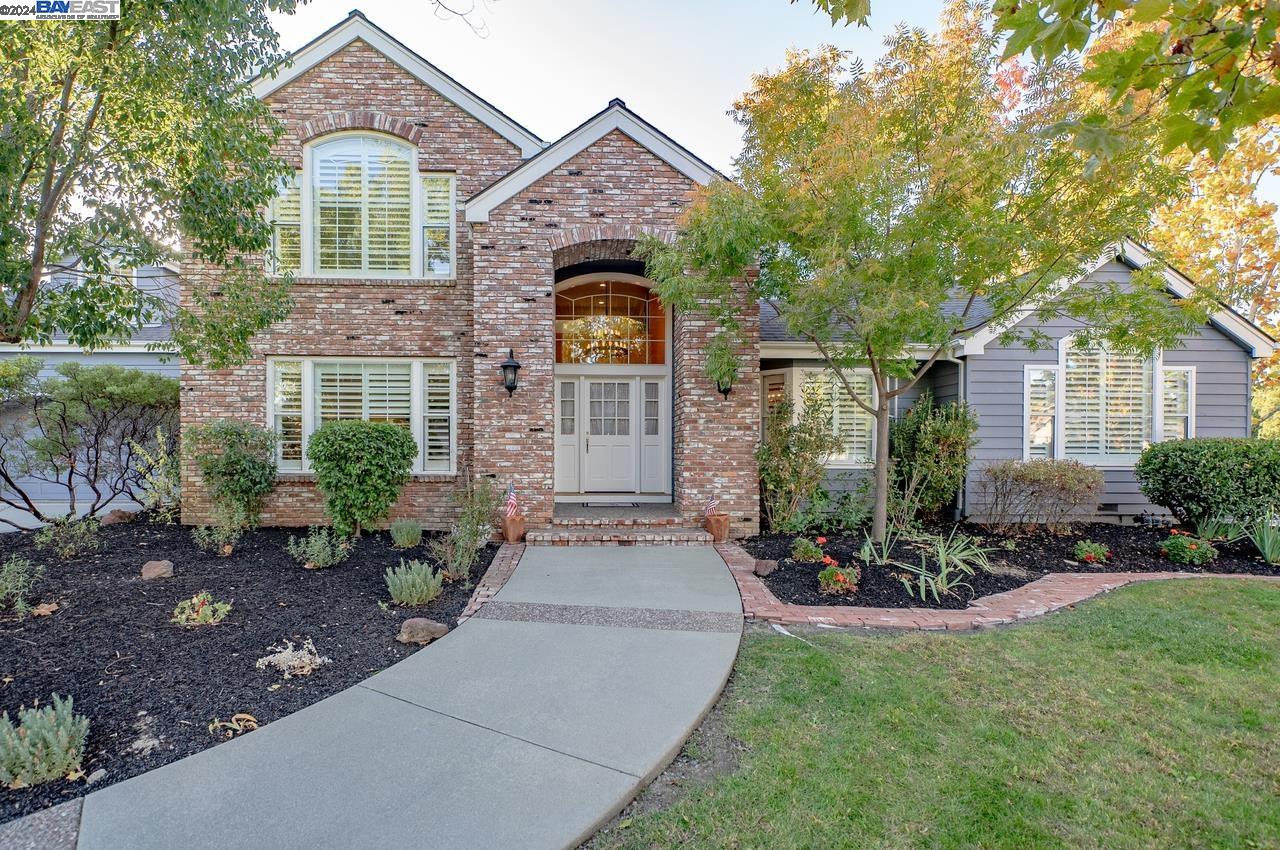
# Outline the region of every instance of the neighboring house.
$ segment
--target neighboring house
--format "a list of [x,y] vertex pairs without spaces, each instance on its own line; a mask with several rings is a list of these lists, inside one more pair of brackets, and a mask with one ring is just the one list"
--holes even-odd
[[[715,170],[616,100],[560,139],[547,144],[355,12],[295,53],[289,66],[254,80],[254,89],[285,125],[278,151],[296,168],[271,210],[278,265],[294,274],[294,312],[253,339],[254,358],[237,368],[216,371],[183,365],[183,427],[225,416],[257,422],[278,432],[280,482],[265,507],[264,522],[291,525],[324,522],[323,502],[306,463],[306,441],[324,421],[357,417],[402,423],[419,444],[414,474],[393,514],[447,527],[454,512],[449,498],[467,473],[514,483],[531,527],[549,522],[555,503],[667,503],[692,524],[711,498],[732,515],[738,535],[759,528],[756,447],[767,403],[799,389],[817,362],[809,345],[789,338],[776,319],[743,296],[746,366],[726,396],[703,373],[706,347],[715,329],[708,317],[665,312],[632,251],[642,233],[669,237],[697,187],[722,178]],[[1227,310],[1186,345],[1151,367],[1089,361],[1077,355],[1002,349],[981,333],[966,341],[923,382],[940,400],[967,398],[984,420],[974,466],[996,457],[1081,456],[1110,468],[1108,500],[1118,513],[1140,508],[1127,466],[1152,434],[1247,433],[1249,359],[1270,350],[1271,340]],[[833,472],[863,468],[872,450],[869,422],[837,397],[832,420],[848,449],[832,462]],[[209,522],[211,507],[199,486],[186,487],[185,521]],[[511,354],[520,364],[515,392],[505,390],[500,365]],[[1119,393],[1147,412],[1119,419]],[[1115,261],[1094,274],[1126,274],[1128,266]],[[1120,259],[1141,265],[1128,246]]]
[[[64,334],[56,334],[48,345],[24,345],[0,344],[0,360],[25,354],[45,361],[41,377],[55,376],[58,365],[71,360],[91,365],[112,364],[154,372],[176,378],[179,372],[177,357],[167,356],[163,346],[157,347],[156,343],[166,343],[170,338],[170,328],[167,322],[157,322],[137,327],[129,343],[90,351],[68,342]],[[175,267],[159,265],[139,267],[130,273],[131,282],[140,289],[175,304],[178,296],[178,272]],[[19,485],[36,501],[56,513],[57,505],[66,503],[66,491],[64,487],[24,478]],[[64,285],[74,277],[75,271],[59,271],[50,275],[48,286]]]

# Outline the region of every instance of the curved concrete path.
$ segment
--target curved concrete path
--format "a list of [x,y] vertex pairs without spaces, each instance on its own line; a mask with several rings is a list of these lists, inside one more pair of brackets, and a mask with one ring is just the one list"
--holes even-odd
[[723,561],[711,547],[529,547],[510,581],[479,613],[444,638],[365,682],[244,736],[85,797],[78,846],[84,850],[135,848],[316,848],[321,847],[566,848],[586,839],[668,763],[717,697],[733,665],[742,631],[738,590]]

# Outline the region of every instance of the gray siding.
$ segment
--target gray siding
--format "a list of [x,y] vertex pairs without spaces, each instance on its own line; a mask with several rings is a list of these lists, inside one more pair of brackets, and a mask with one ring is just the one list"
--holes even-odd
[[[982,466],[994,460],[1023,457],[1024,386],[1024,364],[1055,364],[1058,360],[1057,347],[1033,351],[1019,344],[1004,348],[989,344],[984,354],[968,357],[963,371],[965,396],[979,418],[978,440],[965,493],[966,512],[980,513],[978,497]],[[1251,361],[1247,351],[1216,327],[1207,324],[1199,332],[1182,338],[1180,347],[1164,352],[1165,364],[1196,367],[1195,393],[1195,431],[1198,436],[1247,436],[1249,432],[1249,388]],[[1101,503],[1116,505],[1108,514],[1127,516],[1159,511],[1142,496],[1131,468],[1104,468],[1105,490]],[[1041,327],[1056,341],[1079,329],[1080,324],[1071,320],[1059,319]],[[1119,282],[1129,280],[1129,268],[1117,261],[1102,268],[1094,277]]]

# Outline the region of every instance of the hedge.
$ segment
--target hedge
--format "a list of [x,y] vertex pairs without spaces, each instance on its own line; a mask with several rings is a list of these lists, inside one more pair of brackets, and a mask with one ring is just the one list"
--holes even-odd
[[1195,523],[1214,517],[1244,523],[1274,512],[1280,504],[1280,440],[1248,438],[1195,438],[1154,444],[1144,451],[1135,469],[1143,494],[1153,503],[1169,510],[1180,522]]

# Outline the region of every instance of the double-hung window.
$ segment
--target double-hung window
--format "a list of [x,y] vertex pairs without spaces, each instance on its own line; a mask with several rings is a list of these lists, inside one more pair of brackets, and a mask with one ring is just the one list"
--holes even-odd
[[393,423],[411,432],[418,449],[413,471],[451,473],[456,470],[456,370],[454,360],[283,359],[270,360],[270,423],[277,436],[277,464],[282,471],[307,471],[306,446],[311,434],[327,422],[352,419]]
[[1024,410],[1025,455],[1029,458],[1064,458],[1102,466],[1131,466],[1152,441],[1187,438],[1194,434],[1194,369],[1164,366],[1161,357],[1142,359],[1099,350],[1079,350],[1066,341],[1057,364],[1025,366]]
[[369,278],[454,278],[456,270],[456,187],[453,173],[419,172],[417,147],[393,137],[366,133],[346,133],[324,138],[305,149],[303,171],[294,179],[285,181],[269,212],[273,230],[272,256],[275,269],[307,276]]

